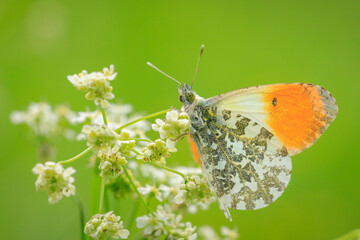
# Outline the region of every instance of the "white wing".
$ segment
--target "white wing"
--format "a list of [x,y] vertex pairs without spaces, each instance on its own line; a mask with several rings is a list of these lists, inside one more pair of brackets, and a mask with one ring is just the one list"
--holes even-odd
[[291,160],[284,145],[272,134],[263,127],[250,119],[229,111],[225,115],[216,113],[216,108],[209,109],[210,115],[204,116],[206,123],[204,128],[196,132],[193,138],[200,154],[202,166],[202,170],[212,189],[218,198],[220,207],[227,218],[232,219],[227,208],[244,209],[254,209],[263,208],[277,199],[282,193],[290,181],[291,165]]

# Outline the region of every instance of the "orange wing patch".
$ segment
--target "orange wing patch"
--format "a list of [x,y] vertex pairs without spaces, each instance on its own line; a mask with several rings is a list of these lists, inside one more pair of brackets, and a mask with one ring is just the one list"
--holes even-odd
[[287,148],[290,155],[294,155],[311,146],[320,136],[335,118],[338,110],[335,100],[327,90],[319,86],[308,84],[278,84],[274,85],[269,85],[263,95],[265,103],[265,111],[268,113],[266,119],[266,124],[272,129],[274,134],[280,139]]
[[201,165],[201,159],[195,143],[188,134],[187,136],[188,140],[193,156],[193,157],[196,162],[198,162],[199,165]]

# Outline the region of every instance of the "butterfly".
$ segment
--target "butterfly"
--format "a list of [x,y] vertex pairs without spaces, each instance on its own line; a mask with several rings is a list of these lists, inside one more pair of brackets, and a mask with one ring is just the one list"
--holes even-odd
[[[217,198],[220,208],[228,219],[232,219],[228,208],[247,210],[253,210],[266,207],[280,197],[289,183],[292,169],[291,156],[299,153],[311,146],[334,120],[339,109],[334,98],[326,89],[316,85],[305,83],[291,83],[256,86],[237,90],[206,99],[202,98],[193,91],[191,85],[179,83],[179,98],[183,105],[182,110],[188,114],[191,121],[191,138],[194,142],[201,161],[201,167],[203,174]],[[198,63],[203,49],[202,45]],[[160,71],[152,65],[148,64]]]

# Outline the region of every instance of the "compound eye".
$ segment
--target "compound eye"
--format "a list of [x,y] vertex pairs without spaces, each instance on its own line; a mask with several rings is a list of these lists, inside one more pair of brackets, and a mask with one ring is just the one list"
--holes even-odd
[[189,102],[193,102],[195,97],[195,96],[193,92],[187,92],[186,94],[186,98]]

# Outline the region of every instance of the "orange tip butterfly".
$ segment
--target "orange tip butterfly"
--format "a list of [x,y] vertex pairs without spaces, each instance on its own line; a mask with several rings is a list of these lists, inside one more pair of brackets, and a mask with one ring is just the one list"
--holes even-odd
[[[312,145],[335,119],[338,109],[335,99],[328,91],[319,86],[306,83],[292,83],[264,85],[240,89],[213,97],[205,99],[196,94],[190,85],[181,83],[164,73],[149,62],[148,64],[152,67],[178,83],[179,87],[180,100],[183,104],[182,110],[188,113],[191,121],[191,138],[196,145],[195,153],[201,160],[201,169],[211,188],[217,197],[219,205],[227,218],[231,221],[231,216],[228,208],[247,210],[253,210],[265,207],[276,200],[284,191],[290,180],[292,165],[290,157],[301,152]],[[193,80],[196,74],[204,46],[202,44]]]

